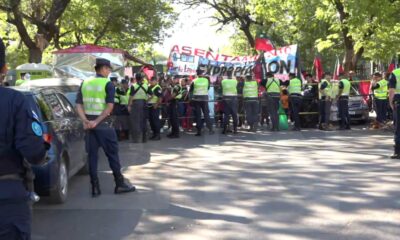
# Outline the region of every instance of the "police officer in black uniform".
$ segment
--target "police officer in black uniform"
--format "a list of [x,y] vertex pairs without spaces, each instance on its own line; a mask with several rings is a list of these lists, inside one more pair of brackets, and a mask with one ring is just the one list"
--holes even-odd
[[182,88],[180,84],[180,80],[179,76],[175,76],[173,82],[171,93],[172,96],[169,103],[169,120],[171,124],[171,133],[166,136],[169,138],[179,138],[180,132],[179,126],[178,107],[178,101],[181,100],[182,96]]
[[[135,187],[126,183],[122,174],[118,151],[118,142],[116,134],[110,123],[110,115],[114,107],[115,87],[107,78],[111,71],[111,64],[109,60],[98,58],[95,66],[96,74],[95,78],[85,80],[82,84],[78,93],[76,101],[78,114],[82,120],[87,131],[86,138],[86,145],[89,161],[89,168],[92,187],[92,197],[98,197],[101,193],[97,172],[98,152],[99,147],[102,147],[108,159],[109,164],[114,176],[115,182],[115,186],[114,193],[116,194],[135,191]],[[106,95],[105,99],[93,99],[97,95],[101,96]],[[102,89],[100,88],[106,86]]]
[[[0,109],[2,113],[0,120],[0,239],[30,239],[31,229],[31,214],[29,193],[23,183],[25,169],[24,164],[24,159],[33,164],[40,164],[45,160],[46,146],[42,137],[42,129],[36,114],[30,107],[23,94],[14,90],[0,86]],[[0,85],[4,78],[6,72],[5,61],[5,49],[2,41],[0,38]]]

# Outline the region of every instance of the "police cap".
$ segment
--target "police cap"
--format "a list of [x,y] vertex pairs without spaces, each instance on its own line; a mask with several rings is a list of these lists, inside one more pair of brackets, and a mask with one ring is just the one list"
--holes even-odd
[[103,66],[107,66],[108,67],[112,70],[111,62],[109,60],[102,58],[96,58],[96,63],[94,67],[97,68],[99,68]]

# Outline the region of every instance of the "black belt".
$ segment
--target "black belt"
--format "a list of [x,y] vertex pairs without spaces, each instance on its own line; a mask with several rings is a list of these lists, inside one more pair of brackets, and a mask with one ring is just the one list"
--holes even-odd
[[339,99],[349,99],[349,96],[340,96]]
[[288,96],[293,97],[303,97],[301,96],[303,95],[299,94],[293,93],[295,94],[291,94]]

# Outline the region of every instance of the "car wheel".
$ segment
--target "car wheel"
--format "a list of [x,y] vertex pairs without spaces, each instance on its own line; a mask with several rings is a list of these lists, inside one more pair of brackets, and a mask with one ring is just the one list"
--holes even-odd
[[68,192],[68,171],[67,167],[66,162],[63,158],[60,162],[59,166],[59,170],[57,176],[57,183],[55,189],[50,192],[50,196],[49,201],[54,204],[60,204],[65,202],[67,198]]

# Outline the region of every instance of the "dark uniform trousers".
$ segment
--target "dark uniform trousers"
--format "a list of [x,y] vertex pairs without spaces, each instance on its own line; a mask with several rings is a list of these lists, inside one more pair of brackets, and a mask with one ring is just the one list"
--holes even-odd
[[173,99],[175,100],[171,100],[168,110],[169,120],[171,124],[172,134],[175,135],[179,135],[179,126],[178,109],[178,104],[177,100]]
[[260,106],[259,103],[258,99],[244,99],[245,109],[245,111],[247,123],[249,126],[253,126],[258,123]]
[[394,140],[396,145],[400,145],[400,126],[399,122],[400,116],[400,101],[397,101],[393,104],[395,104],[395,107],[394,112],[395,110],[393,117],[394,115],[395,132],[395,136]]
[[280,95],[278,94],[271,94],[267,93],[267,106],[269,113],[270,119],[271,117],[272,129],[275,130],[279,130],[279,114],[278,114],[280,99]]
[[100,146],[104,151],[108,159],[109,165],[112,170],[114,177],[121,176],[121,167],[119,159],[118,150],[118,142],[116,134],[113,128],[108,124],[103,122],[98,125],[95,129],[87,130],[86,141],[86,146],[88,154],[89,164],[89,171],[92,182],[93,181],[98,179],[97,175],[98,157],[98,150]]
[[302,101],[302,97],[299,95],[290,95],[289,102],[290,100],[291,111],[293,116],[292,117],[294,121],[294,124],[295,128],[300,128],[301,126],[300,120],[300,116],[299,114],[301,109]]
[[147,128],[146,120],[148,115],[147,112],[147,104],[145,100],[134,100],[132,104],[132,108],[130,116],[132,140],[135,141],[145,138],[146,134]]
[[350,119],[348,103],[349,103],[349,98],[346,96],[341,96],[340,98],[339,96],[338,106],[340,121],[340,127],[343,128],[350,128]]
[[269,117],[269,113],[267,105],[267,98],[268,98],[266,93],[264,92],[261,97],[260,109],[261,115],[260,122],[262,126],[264,123],[264,122],[269,125],[270,120]]
[[330,117],[331,101],[324,98],[321,98],[319,102],[319,111],[320,119],[319,123],[321,124],[325,124],[329,123]]
[[12,240],[16,239],[21,240],[26,240],[30,239],[31,212],[29,200],[28,193],[25,188],[22,181],[16,180],[0,180],[0,240]]
[[375,99],[376,114],[377,114],[376,120],[380,123],[384,123],[387,119],[388,99]]
[[211,130],[212,130],[212,125],[210,117],[208,102],[209,101],[205,101],[193,100],[193,105],[195,109],[196,127],[198,131],[201,131],[202,127],[203,129],[202,112],[208,129]]
[[149,107],[149,118],[150,126],[152,130],[154,136],[156,136],[160,135],[161,124],[160,117],[160,108],[156,108],[156,110],[152,105],[150,106]]
[[238,125],[238,98],[236,97],[224,97],[223,102],[223,113],[224,111],[223,127],[225,128],[228,126],[229,122],[230,116],[232,116],[234,129],[236,130]]

